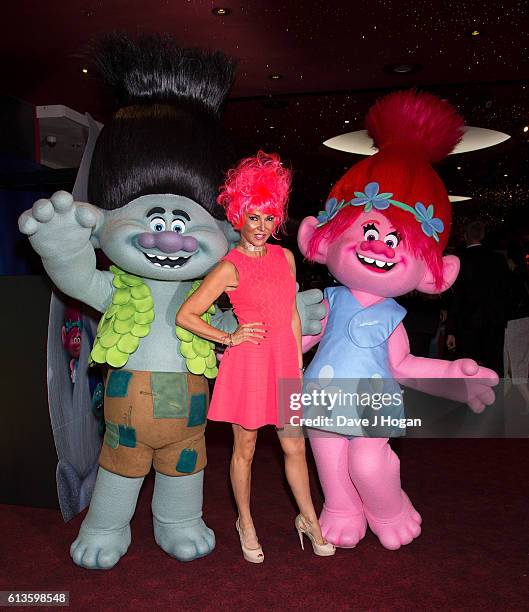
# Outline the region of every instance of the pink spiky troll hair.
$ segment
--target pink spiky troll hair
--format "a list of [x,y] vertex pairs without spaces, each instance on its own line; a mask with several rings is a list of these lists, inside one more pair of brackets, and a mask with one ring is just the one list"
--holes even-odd
[[[371,197],[372,206],[388,218],[414,254],[424,260],[433,274],[438,290],[442,284],[442,254],[449,237],[451,222],[451,208],[445,186],[430,164],[441,160],[451,152],[463,136],[463,119],[449,103],[428,93],[411,90],[390,94],[376,102],[366,116],[366,127],[379,151],[351,167],[332,189],[327,200],[326,209],[317,219],[322,222],[309,243],[307,254],[309,259],[314,259],[321,241],[332,241],[342,234],[366,208],[362,203]],[[425,208],[416,208],[419,203]]]
[[292,175],[291,171],[283,166],[278,155],[274,153],[267,154],[261,150],[255,155],[244,159],[234,168],[228,171],[227,178],[216,201],[226,210],[226,216],[235,229],[240,229],[244,222],[244,213],[257,210],[265,214],[271,214],[275,216],[274,234],[284,223],[287,217],[287,204]]

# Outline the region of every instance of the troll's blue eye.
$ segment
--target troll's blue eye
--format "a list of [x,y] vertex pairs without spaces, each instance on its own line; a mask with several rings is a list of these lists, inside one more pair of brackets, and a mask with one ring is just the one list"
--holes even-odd
[[150,228],[155,232],[161,232],[165,231],[166,227],[166,223],[164,219],[160,217],[156,217],[150,220]]

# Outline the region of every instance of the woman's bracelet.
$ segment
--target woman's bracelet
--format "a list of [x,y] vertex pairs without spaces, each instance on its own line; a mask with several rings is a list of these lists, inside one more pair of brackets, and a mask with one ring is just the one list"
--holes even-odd
[[231,333],[228,333],[222,337],[220,341],[221,343],[227,345],[225,346],[232,347],[233,345],[233,338]]

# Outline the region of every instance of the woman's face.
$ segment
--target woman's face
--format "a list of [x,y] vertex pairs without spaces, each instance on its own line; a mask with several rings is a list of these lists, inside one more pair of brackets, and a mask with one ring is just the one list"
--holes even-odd
[[251,244],[255,246],[263,246],[275,229],[276,219],[274,215],[269,213],[265,213],[258,210],[251,210],[244,213],[243,224],[240,230],[239,229],[241,236]]

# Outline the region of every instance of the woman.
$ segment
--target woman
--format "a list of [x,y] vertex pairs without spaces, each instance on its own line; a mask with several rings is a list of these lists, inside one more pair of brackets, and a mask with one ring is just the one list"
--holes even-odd
[[[258,429],[268,423],[276,426],[285,456],[286,475],[300,511],[295,523],[303,549],[303,534],[308,535],[316,555],[329,556],[335,554],[334,546],[324,541],[311,499],[304,440],[299,429],[286,427],[278,407],[278,383],[280,379],[300,380],[302,366],[301,325],[295,302],[295,261],[291,252],[278,246],[267,245],[267,240],[284,223],[291,175],[281,164],[278,156],[260,151],[256,157],[243,160],[236,169],[230,171],[217,201],[226,209],[227,218],[241,235],[240,242],[205,279],[199,288],[181,307],[177,315],[177,324],[202,337],[228,346],[222,360],[211,403],[208,419],[233,423],[234,444],[230,470],[231,481],[239,515],[236,523],[244,558],[252,563],[263,563],[264,555],[256,534],[250,510],[250,489],[251,469]],[[228,294],[240,325],[233,334],[227,334],[207,324],[200,317],[224,291]]]

